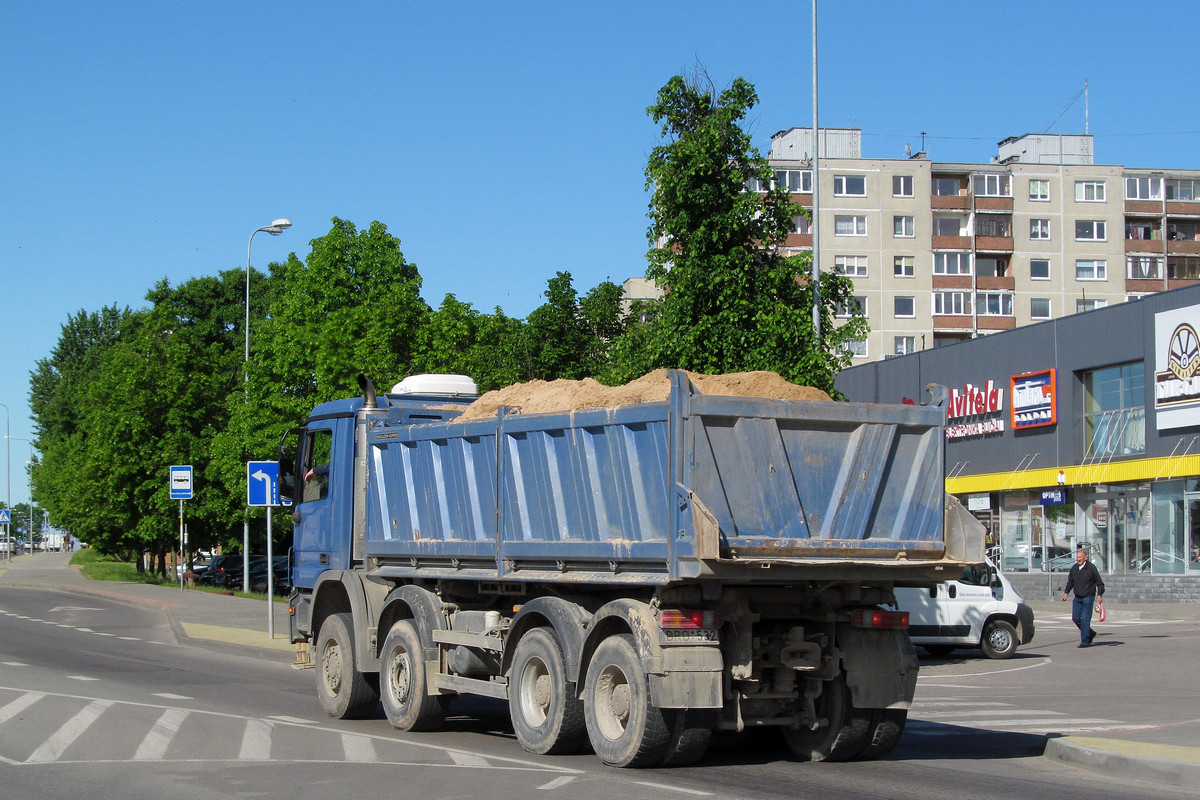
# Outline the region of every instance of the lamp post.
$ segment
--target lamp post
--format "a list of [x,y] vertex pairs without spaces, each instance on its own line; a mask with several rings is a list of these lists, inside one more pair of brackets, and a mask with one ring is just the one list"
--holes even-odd
[[4,407],[6,418],[6,431],[5,435],[6,443],[6,478],[7,482],[5,500],[6,507],[9,511],[10,522],[5,525],[6,542],[5,553],[8,560],[12,560],[11,535],[11,445],[9,441],[11,412],[6,404],[0,403],[0,407]]
[[30,470],[28,482],[29,488],[29,527],[28,531],[29,539],[30,552],[33,553],[33,508],[32,485],[32,473],[34,444],[32,440],[21,437],[14,437],[6,433],[5,437],[7,441],[15,440],[27,442],[30,446]]
[[[255,235],[260,232],[266,232],[273,236],[279,236],[283,231],[293,226],[289,219],[281,218],[273,221],[270,225],[259,227],[250,234],[247,245],[247,258],[245,288],[244,359],[244,402],[248,404],[248,395],[250,324],[250,283],[251,261],[251,246]],[[249,593],[249,508],[244,509],[243,566],[243,591]]]

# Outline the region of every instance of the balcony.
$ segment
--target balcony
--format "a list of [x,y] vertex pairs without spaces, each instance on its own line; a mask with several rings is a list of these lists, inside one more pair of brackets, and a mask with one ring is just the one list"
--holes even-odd
[[983,276],[981,275],[976,278],[976,287],[981,290],[1000,290],[1015,291],[1015,277],[1011,275],[991,276]]
[[967,315],[943,316],[933,315],[933,328],[935,332],[942,331],[971,331],[974,329],[972,317]]
[[975,208],[980,211],[1007,211],[1011,212],[1013,209],[1013,199],[1010,197],[975,196]]
[[1135,214],[1149,214],[1154,215],[1161,214],[1163,210],[1162,202],[1156,201],[1134,200],[1126,200],[1125,205],[1125,209],[1126,213]]
[[931,209],[936,210],[955,210],[966,211],[970,210],[970,198],[965,195],[931,195],[930,202]]
[[977,321],[979,330],[992,331],[1009,330],[1017,328],[1014,316],[986,316],[980,315]]
[[784,243],[785,247],[802,248],[812,249],[812,233],[806,233],[800,234],[796,233],[789,233]]
[[972,238],[968,236],[941,236],[935,235],[931,237],[931,248],[934,250],[943,250],[968,251],[972,249]]
[[1014,249],[1014,239],[1010,236],[991,236],[977,235],[975,239],[975,247],[977,251],[992,252],[1012,253]]
[[936,290],[941,289],[970,289],[974,288],[974,278],[969,275],[932,275],[932,288]]

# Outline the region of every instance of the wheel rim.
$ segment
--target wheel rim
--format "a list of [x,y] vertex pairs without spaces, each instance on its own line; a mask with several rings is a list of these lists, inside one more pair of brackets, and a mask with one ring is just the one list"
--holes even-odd
[[324,682],[329,692],[334,696],[339,692],[341,684],[341,648],[335,641],[331,641],[326,644],[322,654],[322,667]]
[[391,697],[397,705],[402,707],[408,702],[410,695],[412,665],[408,653],[402,650],[398,650],[393,652],[388,664],[388,691]]
[[552,678],[548,666],[539,658],[531,658],[525,665],[521,673],[518,685],[520,696],[519,708],[524,720],[533,727],[540,727],[547,721],[552,700]]
[[998,652],[1003,652],[1008,650],[1011,646],[1012,640],[1008,632],[1002,629],[997,629],[992,631],[989,640],[991,647]]
[[631,691],[627,677],[621,669],[615,665],[608,665],[603,669],[596,684],[595,701],[595,713],[599,729],[605,737],[611,740],[617,740],[624,734],[628,726],[632,705]]

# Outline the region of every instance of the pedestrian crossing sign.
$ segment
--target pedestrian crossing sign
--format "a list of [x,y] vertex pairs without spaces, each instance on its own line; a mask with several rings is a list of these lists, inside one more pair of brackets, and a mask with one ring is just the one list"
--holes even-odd
[[10,512],[8,509],[0,510],[0,524],[10,524],[11,520],[10,516]]

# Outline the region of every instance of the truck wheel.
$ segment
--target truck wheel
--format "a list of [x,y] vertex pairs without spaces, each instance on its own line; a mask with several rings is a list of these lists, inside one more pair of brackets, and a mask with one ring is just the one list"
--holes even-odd
[[560,640],[552,628],[538,628],[528,632],[518,643],[514,656],[509,682],[509,708],[515,734],[523,749],[536,754],[558,754],[578,751],[586,741],[587,734],[582,701],[577,696],[574,684],[567,680]]
[[670,727],[671,734],[666,753],[659,766],[684,766],[694,763],[704,755],[712,740],[717,714],[716,710],[694,709],[674,709],[664,713]]
[[854,759],[870,742],[872,727],[871,710],[854,708],[851,704],[851,697],[842,674],[833,680],[826,682],[821,693],[816,699],[816,715],[829,723],[814,730],[806,728],[793,729],[783,728],[784,740],[794,755],[801,760],[818,761],[848,761]]
[[1003,620],[993,620],[985,626],[981,642],[981,650],[986,657],[996,659],[1006,659],[1014,656],[1018,645],[1016,631],[1013,625]]
[[329,615],[323,622],[316,643],[316,677],[318,698],[323,709],[330,716],[341,719],[360,719],[368,717],[374,712],[379,700],[379,693],[367,676],[356,670],[356,664],[352,617],[348,612]]
[[381,654],[380,693],[384,710],[389,721],[396,729],[416,731],[437,729],[444,720],[449,700],[448,696],[428,694],[425,665],[420,635],[414,621],[407,619],[396,622],[386,636]]
[[864,749],[858,753],[855,760],[874,760],[886,756],[895,746],[899,741],[905,726],[908,713],[906,709],[877,709],[875,713],[869,741]]
[[661,711],[650,702],[649,687],[631,635],[620,634],[604,639],[596,649],[585,680],[584,703],[586,726],[593,749],[602,762],[610,766],[629,767],[649,766],[660,762],[666,755],[671,735]]

